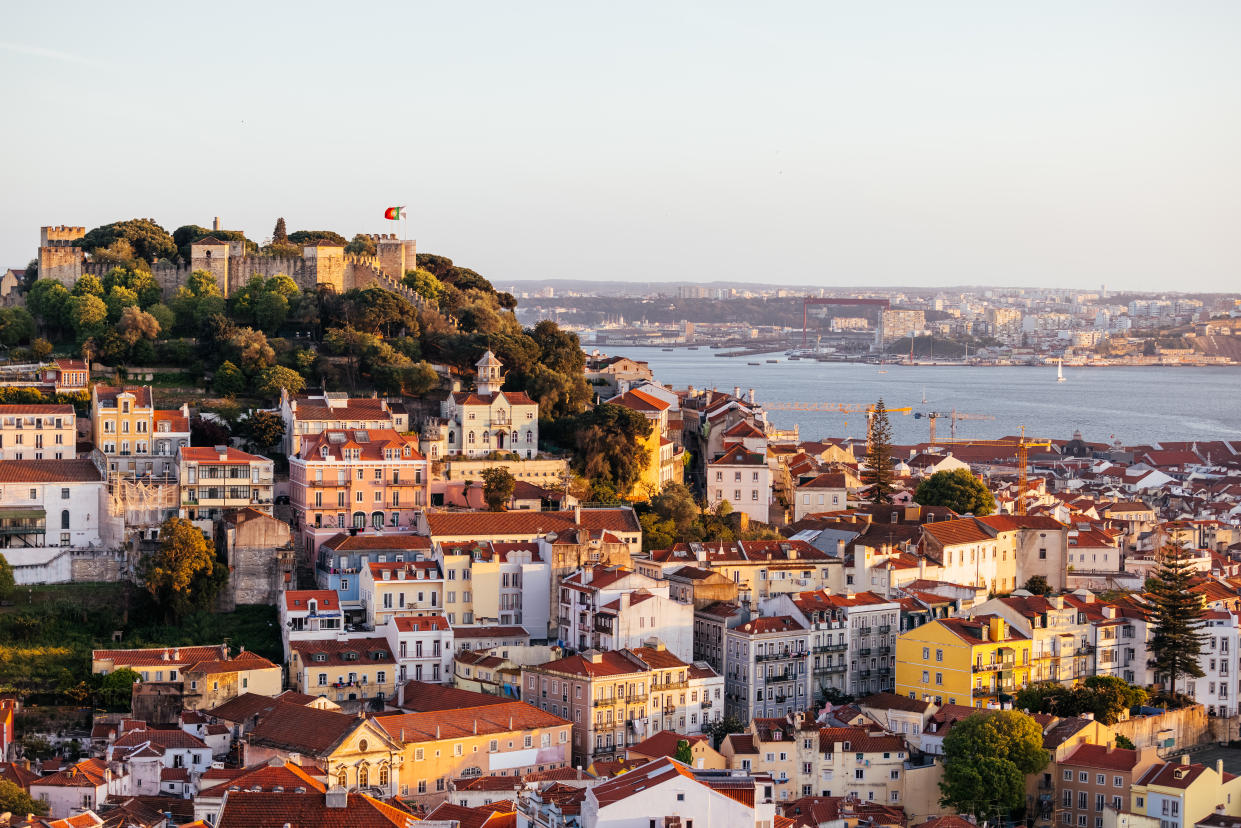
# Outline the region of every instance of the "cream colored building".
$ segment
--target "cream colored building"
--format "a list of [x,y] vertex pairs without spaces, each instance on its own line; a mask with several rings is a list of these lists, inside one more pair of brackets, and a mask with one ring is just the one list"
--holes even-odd
[[186,447],[178,449],[177,460],[181,517],[193,520],[214,520],[230,509],[253,508],[268,515],[272,514],[274,475],[274,462],[266,457],[250,454],[231,447]]
[[76,455],[76,415],[74,407],[68,404],[32,405],[0,405],[0,460],[74,459]]

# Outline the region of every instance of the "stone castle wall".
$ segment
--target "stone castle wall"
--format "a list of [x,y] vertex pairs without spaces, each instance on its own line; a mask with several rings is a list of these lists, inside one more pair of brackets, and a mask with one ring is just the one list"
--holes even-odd
[[[413,269],[417,243],[387,235],[371,236],[377,242],[378,256],[345,254],[340,247],[307,248],[309,255],[298,257],[282,257],[259,255],[237,255],[239,247],[231,244],[228,255],[206,255],[223,251],[226,245],[204,245],[195,250],[189,264],[158,263],[150,269],[166,300],[171,299],[180,288],[186,285],[192,272],[202,270],[213,274],[225,297],[241,289],[255,276],[269,278],[278,274],[288,275],[302,289],[313,289],[325,283],[339,292],[376,285],[399,293],[421,307],[425,302],[400,282],[407,270]],[[55,279],[70,288],[85,272],[101,278],[113,268],[109,265],[87,261],[83,250],[71,244],[84,235],[83,227],[41,227],[41,246],[39,250],[39,277]]]
[[71,557],[71,581],[75,583],[92,582],[117,582],[125,580],[128,567],[125,553],[123,549],[115,550],[73,550]]

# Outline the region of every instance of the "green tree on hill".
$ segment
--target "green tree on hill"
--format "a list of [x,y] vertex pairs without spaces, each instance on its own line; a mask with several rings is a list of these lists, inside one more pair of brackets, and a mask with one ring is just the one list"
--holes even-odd
[[216,370],[213,380],[213,387],[219,393],[227,397],[237,396],[245,387],[245,378],[241,371],[233,362],[225,360]]
[[0,344],[10,348],[31,341],[36,331],[35,319],[27,309],[22,307],[13,307],[9,308],[0,308]]
[[1189,551],[1174,544],[1165,544],[1158,554],[1159,566],[1147,581],[1154,612],[1154,634],[1149,644],[1156,675],[1173,695],[1177,692],[1177,681],[1182,678],[1201,678],[1204,674],[1198,660],[1207,637],[1202,631],[1205,613],[1202,596],[1191,589],[1198,578]]
[[877,504],[889,503],[894,487],[894,472],[891,450],[891,429],[884,400],[880,398],[875,405],[868,422],[868,446],[866,458],[866,465],[862,473],[862,482],[869,487],[866,497],[871,502]]
[[374,239],[367,235],[359,233],[354,236],[352,240],[345,247],[345,253],[356,255],[373,256],[377,255],[377,245]]
[[93,254],[98,251],[112,247],[118,241],[125,241],[131,249],[134,255],[149,265],[160,259],[171,259],[178,254],[177,244],[166,230],[151,219],[134,219],[126,221],[120,221],[94,228],[73,244]]
[[513,496],[516,481],[512,474],[503,466],[485,468],[481,474],[483,481],[483,497],[490,511],[502,511]]
[[642,444],[651,435],[652,422],[640,414],[622,406],[604,403],[573,417],[562,418],[547,424],[552,428],[551,440],[573,451],[572,469],[589,481],[592,487],[592,497],[598,500],[613,500],[628,495],[637,483],[650,459]]
[[131,710],[132,691],[133,685],[141,680],[141,676],[134,670],[122,667],[100,678],[99,690],[100,700],[109,710],[118,712]]
[[47,815],[49,808],[47,803],[31,797],[28,792],[13,782],[6,779],[0,779],[0,813],[8,813],[16,815],[20,815],[33,814],[40,816]]
[[1013,710],[979,712],[957,722],[944,739],[944,777],[940,784],[942,805],[952,807],[961,813],[981,816],[1017,810],[1025,804],[1025,776],[1042,770],[1049,760],[1049,754],[1042,746],[1043,738],[1042,729],[1029,715]]
[[995,509],[994,497],[984,483],[967,469],[955,469],[948,471],[939,471],[922,481],[917,488],[913,498],[915,502],[925,506],[939,506],[946,507],[960,514],[971,514],[982,517],[991,514]]
[[173,623],[195,609],[207,609],[228,579],[228,568],[217,560],[212,546],[200,530],[190,521],[175,517],[168,519],[160,528],[160,549],[142,562],[141,582],[163,613],[166,621]]
[[0,553],[0,601],[8,600],[13,594],[16,588],[13,570],[3,553]]
[[312,245],[316,242],[323,241],[345,247],[349,242],[341,235],[331,230],[300,230],[289,234],[288,241],[300,247]]

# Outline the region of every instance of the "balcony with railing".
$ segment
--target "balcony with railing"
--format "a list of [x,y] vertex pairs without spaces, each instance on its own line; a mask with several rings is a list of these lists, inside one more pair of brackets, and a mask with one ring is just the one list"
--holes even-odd
[[972,672],[988,672],[1012,670],[1016,665],[1014,659],[1007,659],[989,663],[975,663],[972,668]]
[[755,659],[760,662],[787,659],[797,657],[805,653],[801,651],[789,650],[784,650],[776,653],[756,654]]

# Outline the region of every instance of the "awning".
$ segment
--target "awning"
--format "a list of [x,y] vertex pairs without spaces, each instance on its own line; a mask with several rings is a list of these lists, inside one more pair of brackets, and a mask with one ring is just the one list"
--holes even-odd
[[46,511],[43,509],[37,509],[18,507],[0,507],[0,519],[25,519],[29,518],[42,519],[46,519]]

